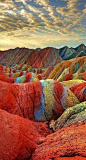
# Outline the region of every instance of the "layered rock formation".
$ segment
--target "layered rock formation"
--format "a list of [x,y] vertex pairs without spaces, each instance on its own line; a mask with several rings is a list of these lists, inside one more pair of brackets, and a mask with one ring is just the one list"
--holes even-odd
[[84,102],[83,102],[72,107],[67,109],[66,110],[57,120],[50,124],[50,128],[53,128],[54,131],[59,129],[63,127],[67,127],[75,124],[76,125],[82,124],[86,124],[86,101]]
[[[86,56],[82,57],[82,55],[86,53],[86,48],[83,44],[76,48],[70,48],[66,47],[59,49],[49,47],[44,49],[29,50],[24,48],[20,49],[18,48],[4,52],[0,52],[0,61],[4,66],[0,65],[0,160],[39,160],[68,160],[74,159],[77,160],[82,160],[86,159],[86,95]],[[62,60],[65,59],[65,61]]]
[[42,79],[42,81],[30,83],[20,84],[9,84],[5,82],[0,81],[0,109],[2,109],[14,114],[15,114],[25,117],[23,118],[28,118],[32,120],[41,121],[48,121],[52,119],[56,119],[62,114],[65,109],[79,103],[78,99],[77,98],[70,89],[69,89],[59,82],[52,80],[47,80],[43,81]]
[[61,62],[62,59],[58,53],[57,50],[51,47],[47,47],[49,48],[45,48],[40,50],[36,50],[24,48],[17,48],[6,51],[0,51],[0,63],[4,64],[2,65],[12,66],[16,64],[26,63],[33,67],[37,68],[42,67],[46,67],[58,64],[60,62]]
[[16,64],[27,63],[31,66],[36,68],[37,67],[42,67],[42,68],[44,67],[53,66],[57,64],[63,60],[67,60],[78,57],[86,56],[86,46],[83,44],[81,44],[81,45],[75,48],[70,48],[67,46],[64,47],[59,49],[54,48],[50,47],[49,47],[42,49],[37,49],[33,50],[35,49],[22,48],[18,48],[12,49],[5,51],[0,51],[0,63],[2,63],[4,65],[11,66]]

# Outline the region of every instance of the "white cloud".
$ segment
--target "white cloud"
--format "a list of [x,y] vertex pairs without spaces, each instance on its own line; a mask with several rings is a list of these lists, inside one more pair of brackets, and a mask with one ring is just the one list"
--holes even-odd
[[79,8],[79,4],[80,5],[78,0],[65,0],[63,1],[67,1],[67,6],[65,7],[57,7],[56,10],[61,16],[61,18],[62,16],[64,20],[67,25],[65,29],[64,27],[63,30],[66,34],[67,33],[73,34],[74,32],[74,27],[75,29],[77,25],[77,28],[80,28],[81,22],[85,14],[85,9],[83,9]]
[[31,24],[34,26],[38,24],[38,23],[35,16],[34,15],[34,14],[26,12],[23,8],[20,12],[21,15],[25,18],[26,18],[29,23],[28,26]]
[[[15,0],[15,4],[13,0],[2,0],[4,1],[0,1],[0,43],[2,47],[6,46],[10,48],[18,46],[23,47],[21,46],[29,47],[29,45],[33,48],[39,47],[51,46],[51,43],[54,47],[58,41],[58,44],[62,43],[63,44],[70,42],[69,41],[73,42],[74,39],[82,41],[83,40],[79,38],[85,35],[85,26],[81,23],[83,19],[83,17],[85,21],[86,9],[86,5],[81,9],[78,8],[78,0],[63,0],[67,2],[67,5],[64,7],[56,7],[49,4],[51,4],[49,0]],[[28,2],[33,1],[33,4]],[[21,3],[19,5],[18,1],[19,2]]]
[[40,5],[47,6],[48,6],[50,2],[48,1],[50,0],[35,0],[36,3]]
[[29,5],[27,5],[27,8],[31,11],[37,13],[41,12],[41,9],[39,9],[33,6]]
[[83,12],[86,16],[86,4],[84,10],[83,8]]
[[71,18],[75,18],[79,17],[80,12],[81,13],[78,8],[78,0],[65,0],[63,1],[67,1],[67,6],[65,7],[57,7],[56,10],[57,12],[61,14],[61,15],[65,17],[65,16]]
[[27,2],[32,0],[15,0],[15,2],[21,2],[25,5],[27,5]]

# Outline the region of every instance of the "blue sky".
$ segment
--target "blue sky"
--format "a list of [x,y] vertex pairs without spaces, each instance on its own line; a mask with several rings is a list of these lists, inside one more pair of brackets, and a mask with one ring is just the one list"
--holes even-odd
[[70,47],[75,47],[82,43],[86,44],[86,0],[0,0],[0,49],[3,50],[11,48],[19,47],[36,48],[41,47],[39,48],[49,47],[47,46],[59,48],[64,46],[67,45]]

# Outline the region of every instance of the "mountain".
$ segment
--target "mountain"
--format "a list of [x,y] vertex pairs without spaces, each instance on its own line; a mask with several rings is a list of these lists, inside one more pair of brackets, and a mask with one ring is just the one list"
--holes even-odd
[[54,48],[50,47],[49,47],[42,49],[38,49],[34,50],[34,49],[21,48],[17,48],[6,51],[0,51],[0,63],[4,65],[11,66],[16,64],[27,63],[31,66],[35,68],[35,67],[37,68],[42,67],[40,68],[51,66],[53,66],[57,64],[62,61],[62,58],[61,57]]
[[67,60],[78,57],[86,56],[86,46],[83,44],[79,45],[78,47],[74,48],[70,47],[72,48],[70,48],[67,46],[64,47],[59,49],[59,54],[62,58],[63,60]]
[[4,65],[11,66],[16,64],[25,63],[25,61],[33,50],[34,49],[20,48],[16,47],[18,48],[8,50],[6,51],[0,51],[0,63]]
[[62,58],[63,60],[67,60],[73,58],[73,55],[75,57],[76,50],[75,52],[75,50],[70,48],[67,46],[64,47],[60,49],[59,50],[59,54]]
[[85,51],[86,53],[86,46],[83,44],[82,44],[77,47],[73,49],[77,52]]
[[4,51],[0,51],[0,63],[7,66],[12,66],[16,64],[27,63],[31,66],[35,68],[45,68],[50,66],[54,66],[61,62],[63,60],[67,60],[78,57],[86,56],[86,46],[83,44],[82,44],[75,48],[71,48],[73,47],[69,48],[70,47],[66,46],[62,48],[58,49],[52,47],[42,48],[44,49],[38,48],[34,49],[22,48],[17,47],[17,48]]

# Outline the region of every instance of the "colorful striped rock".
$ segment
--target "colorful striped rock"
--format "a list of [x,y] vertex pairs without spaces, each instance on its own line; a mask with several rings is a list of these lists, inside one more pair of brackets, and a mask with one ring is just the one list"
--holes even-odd
[[81,79],[86,81],[86,72],[82,72],[84,73],[76,73],[73,79]]
[[54,129],[52,130],[55,131],[63,127],[65,127],[70,126],[75,124],[76,125],[82,124],[86,124],[86,101],[84,102],[83,102],[72,107],[67,109],[66,110],[57,120],[50,124],[50,128]]
[[63,61],[54,67],[53,71],[51,72],[47,78],[50,79],[58,79],[61,74],[64,70],[65,69],[69,67],[70,67],[70,66],[72,62],[72,60],[67,60],[69,61]]
[[47,78],[52,71],[53,71],[54,67],[55,66],[49,66],[44,72],[43,74],[42,72],[42,78],[43,76],[46,80]]
[[69,88],[78,84],[85,82],[84,80],[74,79],[76,80],[63,81],[62,82],[63,84]]
[[26,71],[20,71],[18,70],[17,72],[17,69],[15,73],[11,73],[11,77],[14,78],[16,78],[26,74]]
[[77,73],[82,73],[86,71],[86,62],[84,62],[84,64],[78,69]]
[[86,57],[80,57],[73,59],[73,60],[69,69],[69,72],[73,74],[77,72],[80,67],[85,63],[86,59]]
[[24,75],[16,78],[16,79],[14,83],[20,83],[31,82],[35,82],[40,80],[38,79],[36,74],[34,73],[28,72]]
[[63,78],[63,81],[65,76],[64,75],[65,69],[69,69],[68,70],[71,75],[72,78],[72,75],[78,72],[79,73],[84,72],[86,67],[85,62],[86,64],[86,57],[79,57],[77,58],[72,59],[64,61],[63,61],[54,67],[53,71],[51,71],[51,72],[47,78],[50,79],[56,79],[54,80],[59,79],[61,81]]
[[86,101],[86,82],[84,82],[79,84],[78,84],[70,88],[71,91],[75,94],[79,101],[80,102]]
[[51,47],[47,47],[47,48],[42,49],[38,51],[36,50],[32,51],[32,52],[26,61],[26,63],[27,63],[31,66],[37,68],[42,68],[50,66],[55,65],[62,61],[62,59],[58,53],[55,49]]
[[57,81],[51,80],[42,80],[40,81],[31,83],[27,83],[21,84],[22,83],[14,84],[9,84],[5,82],[0,81],[0,109],[6,110],[7,111],[13,114],[15,114],[25,117],[23,118],[28,118],[37,121],[48,121],[52,119],[57,119],[63,112],[66,108],[71,107],[78,103],[79,103],[77,98],[66,86],[61,83]]
[[68,81],[73,79],[73,75],[70,73],[66,73],[68,74],[65,74],[63,81],[64,79],[64,81]]
[[69,69],[68,68],[64,69],[64,70],[61,74],[57,80],[57,81],[62,82],[64,79],[66,74],[69,74]]
[[22,70],[23,66],[24,68],[24,63],[20,63],[22,64],[17,64],[13,67],[17,70]]

